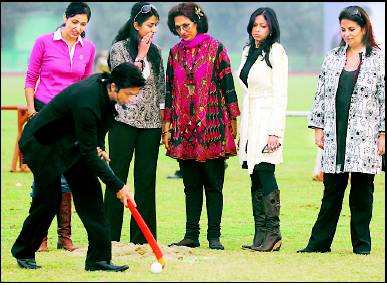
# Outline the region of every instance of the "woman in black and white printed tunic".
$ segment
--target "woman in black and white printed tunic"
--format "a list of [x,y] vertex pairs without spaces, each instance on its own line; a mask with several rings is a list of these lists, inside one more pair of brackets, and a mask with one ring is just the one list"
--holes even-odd
[[320,75],[312,111],[309,120],[309,127],[315,130],[315,144],[323,150],[322,167],[324,174],[324,194],[319,214],[311,234],[307,247],[297,252],[329,252],[331,246],[340,214],[345,190],[348,184],[349,173],[351,185],[349,200],[351,215],[351,236],[353,252],[357,254],[369,254],[371,250],[371,240],[369,226],[372,215],[374,183],[374,176],[381,171],[382,159],[385,149],[385,66],[384,55],[374,40],[370,19],[365,10],[358,6],[350,6],[343,9],[339,16],[342,40],[340,46],[329,52],[324,61]]

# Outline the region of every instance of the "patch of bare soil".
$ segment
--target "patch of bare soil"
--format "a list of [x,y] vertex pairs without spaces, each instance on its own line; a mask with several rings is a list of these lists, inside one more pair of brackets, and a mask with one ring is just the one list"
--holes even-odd
[[[112,254],[113,258],[119,256],[131,256],[131,258],[135,258],[150,257],[154,256],[153,252],[151,248],[148,244],[138,245],[132,243],[128,243],[116,242],[112,241]],[[160,247],[165,259],[170,260],[181,260],[186,257],[193,256],[193,249],[188,247],[182,247],[174,246],[170,247],[158,244]],[[71,254],[77,256],[86,256],[87,251],[87,247],[81,247],[70,253]]]

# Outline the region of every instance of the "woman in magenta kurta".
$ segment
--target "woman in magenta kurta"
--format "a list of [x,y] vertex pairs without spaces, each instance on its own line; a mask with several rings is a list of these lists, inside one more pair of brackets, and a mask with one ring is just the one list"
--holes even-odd
[[229,59],[225,47],[218,40],[207,34],[208,26],[207,18],[202,9],[194,3],[181,3],[170,10],[168,17],[168,26],[172,33],[179,36],[181,40],[171,48],[168,60],[166,76],[166,93],[163,141],[167,149],[167,155],[178,160],[182,169],[186,200],[186,233],[184,239],[171,245],[196,247],[200,245],[199,240],[199,223],[203,200],[203,185],[205,190],[207,206],[208,222],[207,238],[211,249],[224,249],[219,239],[223,200],[222,190],[224,179],[224,159],[236,155],[236,146],[234,140],[236,133],[236,118],[240,115]]
[[[95,51],[95,47],[92,42],[84,38],[85,34],[85,29],[91,17],[91,11],[87,4],[80,2],[73,2],[68,5],[63,19],[64,23],[61,27],[54,32],[40,36],[36,40],[31,53],[25,79],[25,93],[29,118],[33,116],[54,98],[57,94],[70,85],[86,78],[92,73]],[[71,251],[77,248],[72,244],[71,235],[71,191],[67,184],[66,180],[62,176],[62,197],[57,216],[58,226],[58,239],[57,248],[62,248]],[[46,235],[38,251],[48,251]],[[31,195],[34,200],[35,192],[35,185],[33,182]]]

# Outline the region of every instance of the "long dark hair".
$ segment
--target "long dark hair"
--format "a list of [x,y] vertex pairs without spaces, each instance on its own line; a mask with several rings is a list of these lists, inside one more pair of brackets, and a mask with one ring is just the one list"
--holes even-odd
[[[122,27],[114,39],[112,44],[122,40],[129,39],[127,43],[126,47],[131,57],[134,61],[138,53],[138,49],[139,37],[138,33],[134,27],[134,17],[136,21],[140,26],[153,15],[159,20],[159,15],[156,9],[152,5],[150,13],[144,13],[140,12],[143,6],[151,4],[144,2],[139,2],[134,4],[131,10],[131,15],[129,19]],[[158,75],[160,71],[161,56],[156,46],[152,42],[147,55],[148,60],[150,61],[155,72]],[[108,63],[109,69],[111,69],[110,58],[110,52],[108,58]]]
[[[370,19],[366,11],[362,8],[358,6],[348,6],[342,10],[339,16],[340,23],[342,19],[350,20],[356,22],[361,28],[365,30],[365,34],[363,38],[363,42],[366,47],[366,56],[370,56],[372,48],[380,48],[376,42],[374,36],[372,27]],[[340,46],[344,46],[346,45],[345,41],[341,38]]]
[[260,44],[258,52],[261,56],[263,51],[265,54],[264,58],[268,67],[272,68],[269,58],[269,53],[274,42],[280,42],[280,31],[279,24],[277,19],[276,14],[273,9],[266,7],[263,8],[259,8],[251,14],[247,29],[249,36],[249,41],[246,46],[250,47],[248,55],[249,56],[252,54],[255,47],[255,40],[252,35],[252,29],[254,25],[256,17],[260,15],[264,17],[267,22],[269,27],[270,33],[266,39]]
[[[81,14],[86,14],[89,22],[91,17],[91,10],[89,6],[86,3],[82,2],[71,2],[67,7],[65,13],[66,18],[74,17],[75,16]],[[81,34],[81,37],[84,38],[86,34],[85,35],[85,31],[84,30]],[[57,29],[65,26],[64,22],[62,25],[57,28]]]

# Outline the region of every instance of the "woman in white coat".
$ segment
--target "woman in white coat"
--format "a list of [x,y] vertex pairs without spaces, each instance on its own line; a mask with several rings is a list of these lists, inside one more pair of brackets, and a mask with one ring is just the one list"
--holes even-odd
[[283,162],[282,153],[287,102],[288,68],[288,59],[285,51],[280,42],[280,30],[275,12],[270,8],[259,8],[251,15],[247,30],[249,37],[249,43],[244,49],[239,70],[239,79],[245,91],[243,106],[241,117],[239,151],[238,156],[242,167],[247,169],[252,181],[251,192],[253,213],[255,225],[255,234],[252,244],[242,245],[242,248],[260,251],[279,251],[282,241],[279,216],[280,208],[280,193],[275,176],[275,165]]

